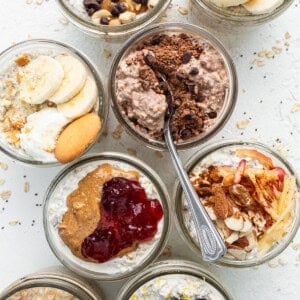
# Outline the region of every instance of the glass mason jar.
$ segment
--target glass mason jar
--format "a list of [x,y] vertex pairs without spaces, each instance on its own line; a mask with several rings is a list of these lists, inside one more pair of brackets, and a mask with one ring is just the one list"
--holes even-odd
[[[191,157],[188,161],[185,167],[188,174],[198,166],[207,158],[209,163],[204,164],[213,163],[213,159],[209,158],[211,154],[220,154],[220,165],[226,166],[231,165],[233,160],[232,155],[224,154],[223,151],[231,151],[231,149],[242,148],[254,149],[271,158],[275,165],[283,169],[286,173],[296,177],[296,183],[298,191],[299,189],[299,182],[293,169],[287,161],[277,153],[263,144],[250,142],[226,141],[215,143],[205,147]],[[215,263],[222,265],[233,267],[246,267],[255,266],[266,262],[274,258],[287,248],[297,232],[300,222],[300,199],[298,194],[295,204],[292,222],[289,226],[289,230],[281,240],[273,244],[271,248],[265,253],[244,259],[240,260],[230,256],[226,255]],[[177,223],[177,227],[192,250],[199,255],[199,246],[196,237],[191,228],[191,221],[189,221],[188,212],[188,208],[184,208],[184,196],[181,187],[178,182],[175,187],[174,194],[176,206],[175,211]],[[239,162],[234,160],[234,165]]]
[[[153,293],[158,292],[162,295],[167,291],[159,291],[158,289],[163,288],[163,281],[167,287],[171,287],[167,280],[183,280],[184,283],[184,278],[188,278],[189,281],[193,280],[203,282],[205,283],[205,289],[212,291],[213,295],[218,295],[218,297],[208,299],[222,299],[231,300],[233,299],[230,293],[214,276],[214,275],[202,268],[202,266],[194,262],[183,260],[177,260],[172,259],[164,261],[159,261],[152,265],[124,284],[117,297],[118,300],[138,300],[139,298],[135,294],[141,288],[146,295],[153,295]],[[151,291],[146,290],[145,285],[156,280],[158,285],[154,285],[155,290]],[[192,291],[187,286],[185,290]],[[172,284],[174,288],[177,284]]]
[[220,42],[204,29],[193,25],[180,23],[165,23],[150,26],[137,33],[126,41],[114,59],[109,77],[109,93],[112,100],[111,105],[116,117],[120,123],[130,135],[143,144],[148,147],[159,150],[167,150],[166,146],[164,142],[153,139],[136,130],[127,117],[122,111],[117,101],[116,88],[116,75],[118,67],[122,60],[124,60],[137,45],[148,38],[162,34],[177,33],[175,34],[185,33],[197,37],[199,37],[207,41],[220,53],[225,65],[226,71],[228,75],[229,82],[224,101],[224,103],[214,125],[213,125],[206,131],[198,136],[179,143],[177,143],[177,149],[182,150],[194,147],[205,142],[215,135],[218,131],[222,129],[230,117],[235,105],[237,98],[238,85],[236,71],[233,62],[228,53]]
[[[27,290],[40,288],[55,289],[55,291],[64,293],[64,299],[68,299],[65,293],[70,293],[70,299],[74,299],[74,296],[76,299],[95,300],[102,300],[104,299],[101,295],[99,288],[73,274],[65,269],[61,267],[53,267],[46,270],[25,276],[13,283],[0,293],[0,299],[8,299],[13,296],[20,292]],[[40,298],[37,296],[38,300]]]
[[259,25],[260,24],[266,23],[272,20],[281,15],[284,11],[288,9],[293,2],[293,0],[284,0],[278,7],[271,11],[265,13],[259,14],[252,14],[245,9],[242,9],[238,7],[235,9],[221,8],[217,6],[209,0],[190,0],[193,5],[209,17],[214,18],[225,23],[243,26]]
[[73,1],[67,0],[56,0],[57,3],[62,12],[66,17],[70,21],[81,30],[90,35],[97,37],[102,36],[113,40],[123,39],[137,31],[141,30],[146,26],[154,22],[158,19],[167,8],[172,0],[159,0],[155,7],[146,12],[139,16],[133,21],[129,23],[120,25],[105,25],[97,24],[93,23],[91,19],[84,10],[82,6],[83,0],[76,0],[77,4],[81,6],[81,7],[74,7],[75,4],[69,3]]
[[[97,69],[83,53],[76,49],[70,46],[57,41],[42,39],[34,39],[32,40],[24,41],[14,45],[0,53],[0,73],[11,65],[18,56],[25,53],[31,53],[35,51],[45,54],[50,53],[65,53],[72,56],[81,61],[88,71],[88,73],[95,80],[98,91],[98,101],[93,109],[100,117],[102,125],[95,140],[84,152],[88,151],[93,145],[97,139],[101,136],[105,129],[107,120],[109,107],[107,95],[103,85],[101,77]],[[1,129],[0,134],[0,150],[13,159],[23,163],[38,166],[55,166],[60,164],[54,161],[48,162],[33,159],[23,151],[10,144],[4,136]]]
[[[44,229],[48,243],[57,258],[68,268],[80,275],[99,280],[117,280],[125,278],[138,272],[156,259],[163,250],[166,244],[170,226],[169,199],[168,193],[164,184],[156,172],[140,160],[125,154],[112,152],[106,152],[92,155],[88,155],[61,171],[51,183],[45,195],[43,214]],[[151,194],[151,198],[155,198],[159,200],[163,209],[164,215],[158,224],[158,229],[156,234],[151,241],[142,243],[134,250],[128,254],[107,261],[103,263],[88,262],[74,255],[61,238],[58,232],[58,227],[66,210],[66,199],[69,194],[77,188],[77,183],[90,172],[106,162],[115,167],[125,170],[136,170],[140,175],[140,181],[146,191],[147,195]]]

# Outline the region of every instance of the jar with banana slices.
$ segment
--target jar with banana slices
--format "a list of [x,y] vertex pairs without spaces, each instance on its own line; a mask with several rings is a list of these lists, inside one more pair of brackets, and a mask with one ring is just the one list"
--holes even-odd
[[30,40],[13,46],[2,53],[0,57],[0,148],[7,154],[13,158],[26,163],[46,165],[52,165],[58,163],[67,163],[77,158],[89,148],[101,133],[107,114],[107,106],[103,89],[99,75],[87,59],[74,49],[62,44],[53,41],[39,40]]
[[292,4],[293,0],[226,0],[192,0],[200,9],[205,11],[209,16],[214,17],[220,20],[241,25],[254,25],[268,22],[281,14]]
[[[272,150],[261,144],[237,142],[225,142],[208,146],[190,160],[187,167],[190,179],[201,201],[227,247],[227,254],[220,260],[221,264],[240,267],[246,267],[263,263],[273,258],[286,248],[296,233],[299,225],[300,217],[299,212],[300,208],[299,189],[295,175],[288,163]],[[179,188],[177,188],[177,206],[176,211],[180,227],[192,248],[199,251],[194,224],[191,219],[191,214],[186,202]]]

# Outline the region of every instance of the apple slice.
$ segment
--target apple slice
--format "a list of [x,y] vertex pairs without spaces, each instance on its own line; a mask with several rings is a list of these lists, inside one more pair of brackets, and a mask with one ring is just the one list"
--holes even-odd
[[286,172],[280,167],[274,167],[273,170],[275,170],[277,172],[279,181],[283,182],[284,180],[285,175],[286,177]]
[[246,165],[246,161],[247,160],[243,159],[239,162],[239,164],[236,171],[234,179],[234,183],[236,184],[240,183],[241,180],[245,170]]
[[242,148],[236,150],[236,155],[239,156],[244,156],[252,158],[257,160],[269,169],[271,169],[274,167],[273,164],[272,159],[269,157],[254,149],[250,149]]

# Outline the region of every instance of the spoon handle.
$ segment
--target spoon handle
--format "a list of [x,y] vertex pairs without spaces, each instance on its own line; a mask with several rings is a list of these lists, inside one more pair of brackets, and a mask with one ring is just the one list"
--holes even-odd
[[200,245],[202,256],[204,261],[215,261],[222,257],[226,252],[226,248],[225,244],[223,240],[219,234],[201,202],[190,181],[188,176],[183,167],[180,159],[178,155],[169,129],[164,129],[165,141],[168,148],[175,168],[184,192],[187,201],[192,213],[192,218],[195,225],[198,241]]

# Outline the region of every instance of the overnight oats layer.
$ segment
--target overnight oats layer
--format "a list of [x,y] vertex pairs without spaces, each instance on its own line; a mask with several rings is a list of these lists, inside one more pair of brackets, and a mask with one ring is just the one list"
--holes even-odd
[[85,280],[70,272],[61,266],[56,267],[51,267],[23,277],[15,281],[2,291],[0,293],[0,299],[11,300],[78,300],[103,300],[99,287]]
[[282,13],[292,4],[293,0],[193,0],[193,2],[197,4],[201,10],[203,10],[212,16],[231,22],[238,22],[242,25],[253,25],[262,23],[267,22],[273,19],[278,16]]
[[[223,126],[228,118],[233,108],[236,95],[236,85],[234,68],[221,45],[205,32],[199,28],[191,25],[181,24],[182,28],[169,24],[154,26],[142,33],[138,34],[125,44],[123,48],[115,60],[111,73],[111,91],[114,112],[121,123],[133,136],[143,141],[148,145],[159,148],[165,148],[163,132],[164,118],[167,108],[167,89],[171,91],[174,99],[173,104],[175,112],[172,121],[172,133],[174,141],[178,146],[184,148],[195,145],[207,138]],[[160,79],[161,75],[166,79],[167,85]]]
[[[288,163],[271,150],[260,144],[244,143],[225,143],[209,147],[191,159],[187,166],[190,179],[202,203],[224,241],[227,247],[227,253],[219,262],[229,265],[238,266],[249,266],[262,263],[276,256],[286,248],[296,232],[299,225],[299,192],[296,178]],[[178,201],[176,212],[181,228],[193,249],[197,249],[198,245],[194,226],[188,206],[181,192],[177,188],[177,197]]]
[[155,173],[141,162],[120,153],[106,153],[98,155],[88,156],[65,170],[54,180],[46,195],[44,211],[44,225],[47,239],[52,250],[65,266],[81,275],[97,279],[114,280],[126,277],[136,272],[155,259],[164,248],[169,229],[169,218],[168,195],[163,184]]
[[113,37],[124,37],[124,35],[129,34],[149,24],[159,17],[162,12],[168,7],[170,0],[120,0],[116,1],[112,0],[57,0],[60,7],[67,17],[76,25],[88,33],[102,35],[107,35]]
[[180,260],[166,260],[168,261],[159,262],[153,265],[143,272],[131,280],[122,288],[118,297],[119,300],[148,300],[152,299],[159,300],[226,300],[232,299],[230,294],[226,290],[213,276],[202,269],[200,265],[192,262]]
[[102,132],[107,115],[107,105],[102,85],[98,74],[86,58],[74,49],[54,41],[40,40],[32,40],[17,44],[0,54],[0,95],[1,99],[0,108],[0,144],[3,151],[10,156],[23,162],[32,164],[51,165],[58,163],[67,163],[79,157],[97,138]]

